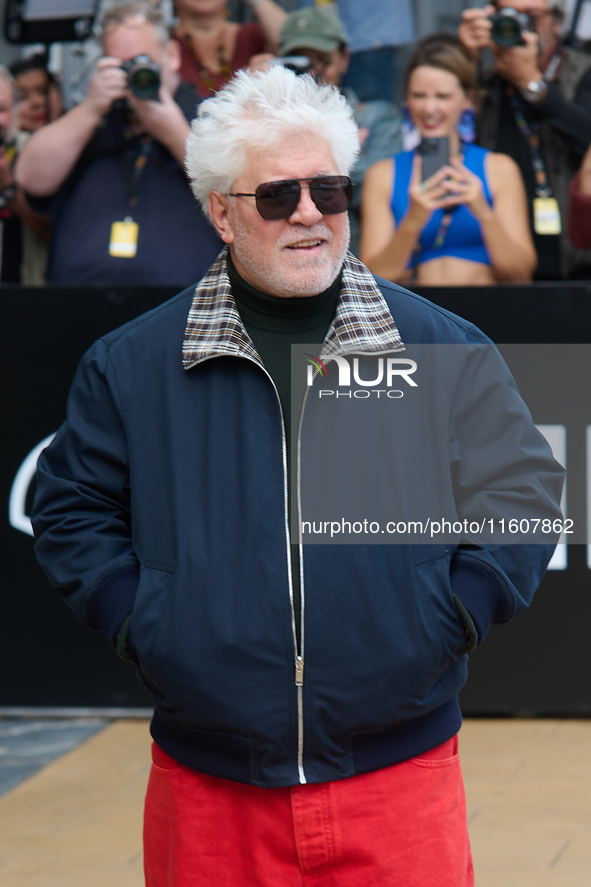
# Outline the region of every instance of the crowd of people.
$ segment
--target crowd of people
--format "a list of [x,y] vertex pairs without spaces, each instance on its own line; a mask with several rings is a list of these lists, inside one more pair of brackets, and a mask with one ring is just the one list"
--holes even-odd
[[[174,0],[175,21],[167,23],[157,0],[116,0],[104,4],[99,30],[103,50],[82,102],[64,112],[57,78],[48,70],[46,55],[27,56],[0,71],[0,203],[2,283],[184,284],[199,279],[223,244],[193,199],[184,170],[185,140],[200,103],[215,94],[240,68],[260,69],[287,62],[342,91],[356,114],[361,150],[351,175],[351,249],[374,273],[396,282],[446,285],[582,278],[591,273],[591,230],[587,210],[591,197],[591,54],[563,45],[564,0],[496,0],[495,5],[464,10],[456,32],[430,35],[416,43],[404,77],[399,72],[397,48],[414,40],[411,0],[396,4],[379,2],[353,3],[276,2],[272,0],[247,0],[237,5],[226,0]],[[130,64],[145,56],[158,81],[152,94],[134,91]],[[423,177],[428,145],[443,151],[441,166]]]

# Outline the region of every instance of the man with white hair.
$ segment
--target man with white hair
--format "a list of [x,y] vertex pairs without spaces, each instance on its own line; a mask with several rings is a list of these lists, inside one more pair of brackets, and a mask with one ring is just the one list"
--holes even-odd
[[[266,72],[242,73],[200,107],[188,141],[186,165],[194,191],[227,246],[204,278],[172,300],[101,340],[85,355],[71,390],[67,421],[40,460],[32,518],[39,561],[83,622],[106,633],[123,657],[133,661],[154,699],[153,764],[146,798],[144,839],[146,882],[150,887],[234,887],[404,885],[408,887],[471,887],[473,880],[457,735],[461,720],[457,694],[466,677],[467,652],[483,639],[490,623],[506,621],[528,604],[554,546],[525,540],[518,546],[455,538],[448,544],[384,535],[403,532],[400,520],[376,527],[374,505],[401,519],[407,502],[470,522],[479,512],[558,521],[562,472],[534,425],[499,354],[474,326],[391,283],[377,279],[347,250],[351,168],[359,146],[351,109],[338,90],[278,66]],[[343,504],[342,537],[315,539],[304,526]]]
[[84,100],[61,117],[34,133],[21,152],[16,168],[17,179],[29,195],[39,199],[38,206],[49,208],[53,226],[47,277],[49,283],[121,285],[156,284],[182,285],[202,275],[218,252],[221,243],[193,201],[182,166],[185,142],[198,100],[194,88],[180,81],[180,54],[160,11],[146,0],[122,0],[106,5],[100,22],[104,55],[99,59]]

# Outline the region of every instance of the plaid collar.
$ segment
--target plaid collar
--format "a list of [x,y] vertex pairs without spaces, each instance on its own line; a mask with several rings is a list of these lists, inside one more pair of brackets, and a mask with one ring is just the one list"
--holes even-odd
[[[323,344],[320,357],[346,353],[379,353],[405,350],[395,322],[379,289],[367,268],[349,252],[345,258],[341,290],[336,312]],[[196,288],[188,315],[182,350],[182,364],[186,370],[209,358],[222,355],[248,357],[264,368],[261,360],[243,324],[232,294],[226,266],[226,247]]]

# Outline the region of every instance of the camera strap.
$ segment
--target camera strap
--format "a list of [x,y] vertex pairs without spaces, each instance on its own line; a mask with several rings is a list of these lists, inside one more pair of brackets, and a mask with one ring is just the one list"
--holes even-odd
[[143,136],[134,145],[130,145],[128,152],[127,185],[127,213],[123,221],[112,222],[109,245],[109,254],[114,257],[121,258],[132,258],[136,256],[139,233],[139,226],[133,219],[133,212],[138,203],[139,195],[139,185],[153,147],[153,140],[148,136]]
[[127,193],[128,197],[128,215],[131,215],[138,202],[139,196],[139,185],[153,148],[153,139],[149,136],[144,136],[139,139],[139,144],[130,147],[128,155]]
[[561,233],[561,223],[559,205],[553,194],[548,179],[546,166],[541,150],[539,126],[534,122],[528,123],[524,114],[524,107],[521,99],[513,87],[509,85],[507,92],[516,123],[521,133],[529,145],[531,160],[535,178],[535,196],[533,202],[533,210],[534,232],[539,235],[556,235]]
[[564,59],[564,51],[561,46],[552,56],[545,69],[543,75],[544,80],[548,83],[554,83],[557,78]]

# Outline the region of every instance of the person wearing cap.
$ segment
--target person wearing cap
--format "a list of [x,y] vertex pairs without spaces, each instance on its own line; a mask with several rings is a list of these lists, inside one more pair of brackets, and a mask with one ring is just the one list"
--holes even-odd
[[365,172],[375,162],[390,156],[402,150],[402,116],[394,104],[384,99],[360,101],[356,93],[349,87],[342,88],[342,83],[350,62],[349,38],[343,23],[335,9],[329,6],[314,6],[301,9],[289,14],[282,28],[280,40],[280,55],[284,57],[298,55],[307,57],[310,61],[310,70],[319,81],[341,88],[354,112],[360,134],[361,150],[351,174],[353,185],[353,196],[349,212],[351,228],[351,251],[357,255],[359,248],[361,188]]
[[[413,0],[340,0],[334,3],[350,37],[349,49],[351,54],[350,61],[343,83],[354,90],[362,101],[380,98],[397,102],[403,99],[403,78],[404,60],[399,52],[400,48],[413,44],[416,38],[414,20],[415,16]],[[323,6],[328,0],[299,0],[298,7]]]
[[[464,10],[457,34],[479,64],[483,49],[492,51],[493,67],[480,66],[482,93],[476,120],[476,140],[481,146],[511,156],[520,168],[527,192],[531,226],[538,259],[535,279],[548,280],[576,276],[576,269],[582,258],[568,240],[566,219],[569,185],[591,140],[591,56],[564,45],[560,38],[566,8],[563,0],[498,0],[492,5]],[[523,18],[521,44],[502,47],[493,37],[491,17],[504,12],[520,14]]]

